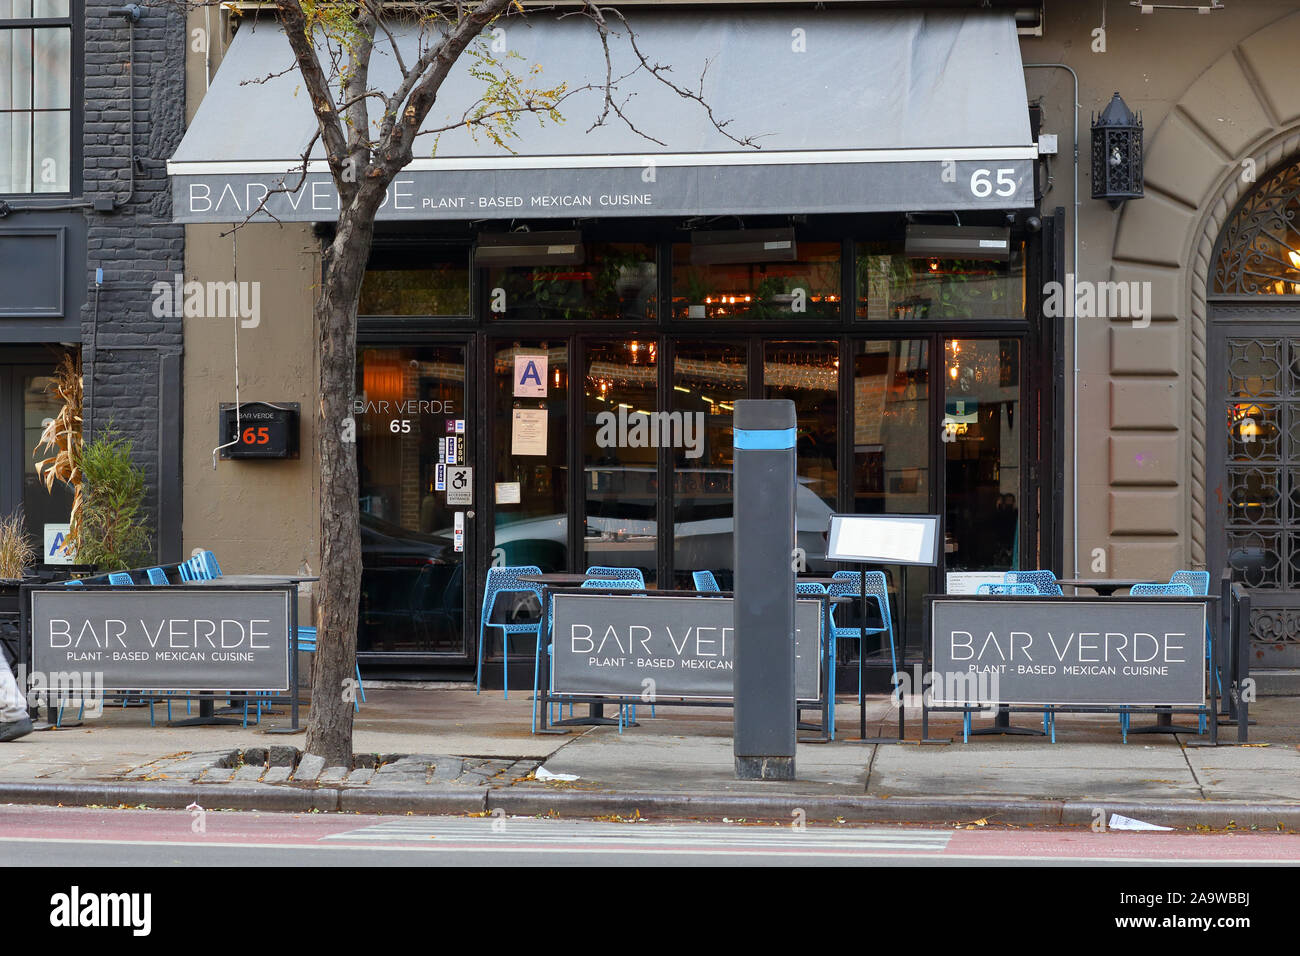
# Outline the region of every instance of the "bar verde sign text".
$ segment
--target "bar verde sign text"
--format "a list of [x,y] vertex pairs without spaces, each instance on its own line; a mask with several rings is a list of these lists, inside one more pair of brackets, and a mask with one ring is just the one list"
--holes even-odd
[[[732,598],[664,597],[557,594],[553,598],[553,692],[557,694],[640,697],[649,692],[660,698],[692,698],[729,699],[733,697],[734,637]],[[796,601],[795,674],[797,700],[819,700],[820,668],[821,601]]]
[[1139,599],[1057,600],[935,599],[931,603],[932,701],[935,706],[975,703],[1086,705],[1203,705],[1205,698],[1206,604],[1198,601],[1155,601]]
[[285,691],[289,685],[290,590],[186,587],[36,590],[31,592],[32,670],[46,673],[87,672],[102,674],[102,686],[109,690],[152,690],[175,689]]

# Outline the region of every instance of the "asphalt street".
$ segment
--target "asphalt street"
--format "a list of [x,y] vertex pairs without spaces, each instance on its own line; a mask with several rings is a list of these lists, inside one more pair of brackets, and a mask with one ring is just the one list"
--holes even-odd
[[1295,865],[1300,863],[1300,835],[1275,832],[1095,832],[1086,828],[1000,828],[972,823],[961,828],[831,826],[744,822],[721,824],[574,821],[507,817],[370,816],[347,814],[313,814],[66,808],[0,805],[0,866],[351,866],[534,865],[555,866],[830,865],[834,866],[1093,865],[1118,866],[1205,865]]

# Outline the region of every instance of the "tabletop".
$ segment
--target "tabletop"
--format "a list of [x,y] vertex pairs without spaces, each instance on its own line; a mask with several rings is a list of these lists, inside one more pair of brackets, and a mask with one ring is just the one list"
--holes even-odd
[[568,585],[579,586],[587,580],[601,581],[614,579],[595,574],[556,572],[520,575],[518,580],[525,583],[563,586]]
[[229,585],[252,586],[274,584],[303,583],[320,581],[318,576],[295,574],[229,574],[209,580],[195,580],[180,582],[182,586]]
[[1139,584],[1161,584],[1165,582],[1148,579],[1079,579],[1058,579],[1058,585],[1064,586],[1088,588],[1104,594],[1110,594],[1116,590],[1129,588]]

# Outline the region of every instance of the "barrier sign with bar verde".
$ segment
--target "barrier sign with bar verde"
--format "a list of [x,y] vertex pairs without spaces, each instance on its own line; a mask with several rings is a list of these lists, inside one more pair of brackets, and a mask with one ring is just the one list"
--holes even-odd
[[1048,600],[964,599],[934,598],[931,605],[932,699],[936,707],[972,704],[1112,705],[1201,706],[1205,700],[1207,604],[1200,601],[1113,599],[1082,601],[1057,598]]
[[[734,614],[731,598],[557,594],[553,595],[553,689],[555,693],[598,696],[641,697],[654,681],[652,694],[662,698],[732,699],[733,693],[734,658]],[[823,616],[821,601],[796,600],[796,632],[794,636],[796,698],[802,702],[820,699],[820,641]]]

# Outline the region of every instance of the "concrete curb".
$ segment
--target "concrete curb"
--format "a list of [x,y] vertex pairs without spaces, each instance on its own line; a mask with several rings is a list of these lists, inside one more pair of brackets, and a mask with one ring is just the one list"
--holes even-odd
[[390,814],[459,814],[501,811],[508,815],[535,816],[557,815],[564,818],[633,817],[656,819],[734,819],[788,821],[801,809],[806,820],[820,822],[957,824],[985,820],[990,824],[1088,826],[1115,813],[1154,824],[1178,828],[1238,826],[1300,830],[1300,803],[1169,801],[1050,800],[990,797],[937,798],[758,794],[724,794],[548,790],[517,788],[416,789],[328,788],[313,789],[274,785],[194,784],[189,785],[86,782],[0,783],[0,803],[183,809],[195,802],[209,810],[309,811]]
[[339,807],[339,791],[334,789],[309,789],[260,784],[255,785],[207,784],[175,785],[151,785],[93,782],[59,783],[0,783],[0,803],[117,807],[123,805],[163,809],[183,809],[195,802],[205,809],[257,810],[290,812],[333,811]]

